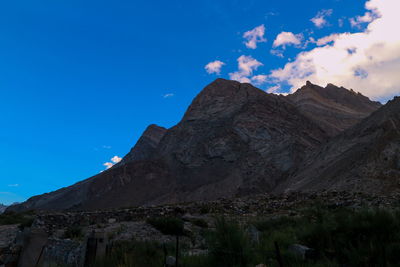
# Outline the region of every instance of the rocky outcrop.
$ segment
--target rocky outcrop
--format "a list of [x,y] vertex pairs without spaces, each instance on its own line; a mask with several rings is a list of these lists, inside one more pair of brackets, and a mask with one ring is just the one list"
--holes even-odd
[[121,162],[116,165],[116,166],[125,164],[133,161],[144,160],[151,158],[155,151],[159,143],[167,131],[168,130],[164,128],[153,124],[149,126],[144,132],[135,145],[127,155],[123,158]]
[[323,146],[305,160],[300,171],[285,183],[279,186],[280,190],[285,191],[311,191],[334,190],[360,191],[365,192],[387,194],[391,192],[400,190],[400,98],[397,97],[355,126],[342,133]]
[[325,133],[313,122],[298,112],[295,106],[283,96],[268,94],[248,84],[218,79],[203,90],[193,101],[179,124],[168,131],[158,146],[157,155],[165,161],[173,175],[174,189],[161,198],[157,199],[157,203],[176,201],[183,201],[204,200],[237,195],[264,192],[271,190],[285,177],[291,173],[306,155],[327,140]]
[[332,84],[328,84],[325,88],[313,84],[308,81],[306,85],[301,88],[294,93],[287,96],[298,108],[301,112],[314,121],[321,127],[324,129],[329,136],[334,136],[346,129],[358,123],[364,118],[368,116],[374,111],[381,107],[380,102],[373,102],[363,95],[352,90],[348,90],[342,87],[338,87]]

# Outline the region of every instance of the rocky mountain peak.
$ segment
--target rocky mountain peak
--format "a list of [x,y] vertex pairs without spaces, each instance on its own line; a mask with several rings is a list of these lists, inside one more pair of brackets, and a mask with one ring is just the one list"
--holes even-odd
[[149,159],[154,152],[157,146],[167,131],[167,129],[163,127],[154,124],[150,124],[145,130],[142,135],[139,139],[136,144],[131,150],[123,159],[120,163],[115,166],[123,165],[129,162],[133,161]]
[[287,96],[298,108],[304,114],[313,120],[317,121],[324,130],[331,136],[335,135],[359,122],[381,106],[379,102],[372,101],[367,97],[353,91],[330,83],[325,87],[318,86],[307,81],[306,85],[302,87],[292,94]]
[[183,121],[210,120],[213,120],[229,116],[234,112],[238,110],[251,98],[255,98],[266,94],[265,92],[247,83],[242,83],[235,81],[227,80],[219,78],[207,86],[198,94],[189,107],[183,118]]

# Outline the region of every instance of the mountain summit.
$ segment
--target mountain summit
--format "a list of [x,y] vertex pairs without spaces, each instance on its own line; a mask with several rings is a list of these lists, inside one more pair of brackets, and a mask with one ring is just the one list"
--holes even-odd
[[302,87],[294,93],[287,96],[297,106],[300,111],[312,120],[317,122],[319,126],[325,130],[329,136],[333,136],[350,127],[359,122],[381,106],[380,102],[375,102],[371,101],[366,97],[359,93],[357,93],[352,90],[348,90],[343,87],[338,87],[332,84],[328,84],[325,88],[315,85],[308,81],[305,86]]
[[[343,177],[356,180],[367,161],[360,159],[351,166],[354,176],[343,176],[350,169],[350,165],[332,165],[335,158],[350,162],[350,158],[343,155],[343,151],[368,133],[370,137],[363,146],[377,142],[373,137],[379,134],[382,138],[378,143],[383,144],[387,134],[391,136],[396,133],[397,121],[392,109],[393,103],[384,106],[350,90],[329,84],[325,88],[308,83],[294,94],[286,96],[269,94],[249,84],[221,79],[217,79],[201,91],[195,98],[178,124],[169,129],[154,125],[150,125],[129,153],[115,166],[95,176],[69,187],[47,194],[34,197],[19,205],[13,206],[12,210],[40,209],[55,210],[89,210],[190,201],[210,200],[222,197],[240,196],[268,192],[272,193],[288,190],[305,190],[308,184],[317,189],[329,189],[319,169],[326,169],[330,179],[339,181]],[[376,190],[381,183],[371,173],[371,178],[376,180]],[[357,129],[377,129],[372,132]],[[353,191],[354,187],[339,187]],[[383,163],[377,162],[375,166],[377,169]],[[344,169],[330,171],[337,166]]]

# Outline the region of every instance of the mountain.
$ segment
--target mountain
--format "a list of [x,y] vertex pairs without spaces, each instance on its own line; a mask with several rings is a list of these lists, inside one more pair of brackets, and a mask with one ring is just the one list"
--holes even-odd
[[327,132],[328,136],[334,136],[346,129],[359,122],[381,106],[380,102],[374,102],[359,93],[356,93],[352,90],[348,90],[342,87],[338,87],[332,84],[328,84],[325,88],[313,84],[308,81],[305,85],[294,93],[287,96],[298,108],[302,113],[314,121]]
[[300,172],[290,178],[283,184],[278,187],[282,191],[319,191],[323,190],[354,191],[377,193],[388,193],[400,190],[400,98],[396,97],[391,101],[358,124],[344,132],[340,134],[309,156],[302,165]]
[[137,143],[121,162],[108,170],[72,186],[32,198],[20,205],[14,206],[11,210],[42,209],[51,210],[64,209],[89,210],[190,201],[209,200],[224,197],[240,196],[268,192],[275,192],[281,184],[291,181],[300,173],[307,160],[345,129],[349,130],[381,105],[361,95],[332,85],[323,88],[309,83],[292,95],[286,96],[269,94],[248,84],[221,79],[217,79],[201,91],[195,98],[178,124],[169,129],[154,125],[149,126]]
[[2,214],[6,209],[8,207],[0,203],[0,214]]
[[131,150],[121,161],[118,165],[123,165],[129,162],[140,160],[145,160],[151,158],[163,136],[164,136],[167,131],[168,130],[164,128],[153,124],[148,126],[133,148]]

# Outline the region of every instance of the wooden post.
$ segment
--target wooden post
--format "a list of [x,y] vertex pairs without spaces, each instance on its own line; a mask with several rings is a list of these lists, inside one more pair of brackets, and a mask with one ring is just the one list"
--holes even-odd
[[41,250],[40,254],[35,265],[35,267],[39,266],[40,261],[42,257],[45,247],[44,245]]
[[283,262],[280,251],[278,244],[278,243],[276,240],[274,243],[275,247],[277,260],[280,267],[281,267],[285,266],[283,264]]

